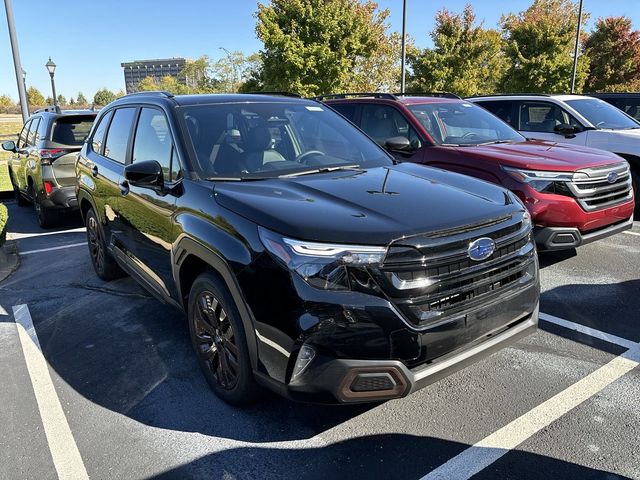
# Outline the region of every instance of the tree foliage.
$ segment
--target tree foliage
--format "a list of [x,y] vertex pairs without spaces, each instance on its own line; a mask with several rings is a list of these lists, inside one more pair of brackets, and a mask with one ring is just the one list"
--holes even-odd
[[259,54],[244,55],[241,51],[228,52],[227,55],[212,63],[211,68],[211,78],[209,84],[213,91],[220,92],[237,92],[242,90],[247,91],[244,84],[254,77],[259,70],[261,63],[261,59]]
[[66,105],[67,103],[67,99],[61,94],[59,94],[57,98],[57,103],[60,105]]
[[113,101],[117,98],[115,93],[105,88],[99,90],[95,93],[93,101],[95,105],[100,106],[104,106]]
[[86,98],[83,94],[82,92],[78,92],[76,99],[77,104],[84,105],[88,104],[88,102]]
[[35,107],[36,106],[45,106],[45,99],[41,92],[37,89],[32,86],[28,88],[26,93],[29,106]]
[[463,96],[479,93],[495,92],[507,67],[507,60],[502,51],[502,40],[498,31],[484,28],[482,24],[476,24],[476,17],[471,5],[466,5],[461,14],[453,13],[446,9],[439,11],[436,17],[436,23],[431,35],[434,46],[423,50],[409,50],[408,63],[412,70],[408,80],[408,91],[418,92],[451,91]]
[[7,113],[11,113],[15,107],[15,102],[8,95],[2,94],[4,95],[0,95],[0,113],[6,114]]
[[[505,51],[509,59],[509,65],[502,85],[505,91],[558,93],[570,91],[570,87],[573,64],[573,53],[578,17],[578,7],[572,0],[534,0],[533,4],[526,10],[517,15],[512,14],[502,17],[501,22],[506,46]],[[576,91],[580,91],[586,78],[589,59],[585,56],[579,56],[576,79]],[[583,14],[583,24],[588,20],[588,14]]]
[[584,43],[585,54],[590,60],[590,69],[586,81],[585,86],[588,91],[628,91],[640,89],[640,31],[632,30],[631,20],[626,16],[598,19],[594,29]]
[[[362,59],[372,59],[388,46],[387,27],[388,10],[378,10],[377,4],[371,0],[360,1],[356,0],[273,0],[267,5],[258,2],[256,33],[265,46],[261,52],[262,66],[259,76],[265,90],[290,91],[309,96],[346,89],[351,85],[357,85],[364,75],[363,68],[366,64]],[[374,77],[380,73],[371,71],[367,74]]]

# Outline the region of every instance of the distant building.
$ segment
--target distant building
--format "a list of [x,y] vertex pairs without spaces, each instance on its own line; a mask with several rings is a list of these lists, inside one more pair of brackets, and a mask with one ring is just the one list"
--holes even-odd
[[137,61],[120,63],[124,70],[124,76],[127,95],[137,91],[139,83],[146,77],[150,76],[159,82],[163,77],[169,76],[176,78],[178,82],[187,85],[187,80],[182,71],[186,63],[186,58],[171,58],[167,59],[135,60]]

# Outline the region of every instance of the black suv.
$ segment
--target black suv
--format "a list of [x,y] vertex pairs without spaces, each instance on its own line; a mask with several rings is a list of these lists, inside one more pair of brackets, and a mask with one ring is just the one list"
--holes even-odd
[[98,277],[109,280],[126,271],[161,301],[187,312],[193,346],[208,382],[222,399],[237,404],[252,400],[261,384],[294,399],[319,402],[361,402],[401,397],[536,330],[539,293],[537,261],[528,212],[513,194],[497,186],[454,173],[412,164],[398,164],[381,148],[341,116],[320,103],[286,96],[240,95],[174,96],[158,92],[129,95],[105,106],[80,154],[76,169],[80,207],[86,223],[90,254]]
[[621,92],[619,93],[585,93],[589,96],[601,99],[618,108],[640,122],[640,92]]
[[52,226],[61,211],[78,209],[75,194],[75,165],[76,157],[90,130],[97,113],[89,110],[69,110],[61,111],[57,106],[45,109],[36,111],[25,123],[16,142],[10,141],[2,143],[2,148],[13,153],[8,165],[10,178],[18,204],[24,206],[30,201],[34,206],[40,226],[44,228]]

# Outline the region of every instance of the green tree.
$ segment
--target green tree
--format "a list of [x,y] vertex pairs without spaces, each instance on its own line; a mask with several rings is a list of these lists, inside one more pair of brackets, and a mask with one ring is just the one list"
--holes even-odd
[[175,77],[167,75],[162,78],[158,85],[158,89],[170,92],[174,94],[183,94],[188,93],[187,86],[179,82]]
[[67,105],[67,99],[61,94],[59,94],[57,98],[57,101],[58,105]]
[[96,105],[100,106],[104,106],[113,101],[117,98],[115,94],[111,91],[105,88],[104,88],[97,91],[95,95],[93,100]]
[[82,92],[79,92],[76,98],[77,103],[81,105],[87,105],[88,103],[87,99],[86,98],[83,94]]
[[242,90],[247,91],[244,84],[251,79],[260,68],[261,64],[261,59],[259,54],[253,54],[246,56],[242,51],[233,51],[216,61],[211,66],[211,76],[209,85],[215,91],[234,93]]
[[159,90],[159,85],[156,81],[154,77],[150,76],[147,76],[142,79],[139,83],[137,87],[138,92],[139,91],[150,91]]
[[482,24],[476,24],[476,16],[470,4],[466,6],[460,15],[444,9],[437,13],[435,26],[431,34],[434,47],[408,53],[408,63],[412,71],[408,79],[408,91],[420,92],[450,91],[463,96],[481,93],[495,92],[507,67],[507,60],[502,50],[502,40],[498,31],[484,28]]
[[[506,46],[505,50],[510,62],[502,85],[505,91],[516,92],[545,92],[549,93],[568,92],[570,88],[573,60],[573,53],[578,16],[577,4],[570,0],[534,0],[533,4],[526,10],[517,15],[511,14],[502,17],[501,22]],[[581,91],[589,66],[589,58],[583,55],[579,57],[576,79],[576,91]],[[583,24],[588,20],[588,14],[583,14]]]
[[184,75],[186,83],[186,88],[189,93],[211,93],[216,91],[213,80],[210,73],[211,65],[209,57],[204,55],[195,60],[187,60],[185,65],[182,70],[182,75]]
[[28,104],[32,107],[39,107],[45,105],[45,98],[39,90],[32,86],[28,88],[27,92],[26,92]]
[[45,100],[45,104],[48,105],[52,105],[54,104],[53,97],[49,96],[47,96]]
[[265,90],[279,90],[290,91],[309,96],[346,89],[353,81],[353,76],[362,74],[353,70],[362,58],[370,58],[378,53],[382,43],[386,40],[388,10],[378,10],[377,4],[370,0],[273,0],[267,5],[258,2],[256,33],[265,46],[261,52],[262,66],[259,76]]
[[69,105],[75,105],[76,103],[73,97],[70,97],[69,100]]
[[15,104],[11,98],[7,95],[3,94],[4,95],[0,95],[0,113],[11,113],[11,112],[15,106]]
[[634,91],[640,89],[640,31],[633,31],[631,20],[626,16],[598,19],[595,28],[583,44],[585,55],[590,59],[590,68],[585,85],[587,91]]

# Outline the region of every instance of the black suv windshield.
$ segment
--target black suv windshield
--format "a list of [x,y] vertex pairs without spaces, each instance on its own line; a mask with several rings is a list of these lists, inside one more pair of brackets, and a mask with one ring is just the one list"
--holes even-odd
[[434,141],[439,145],[462,146],[470,146],[482,144],[489,144],[524,141],[526,139],[511,127],[481,107],[465,102],[448,103],[410,104],[407,106],[428,132]]
[[640,124],[626,115],[617,108],[602,100],[593,98],[583,99],[567,100],[566,103],[577,111],[598,129],[635,129],[640,128]]
[[391,158],[379,147],[339,115],[324,106],[307,103],[297,104],[272,102],[258,103],[228,103],[186,106],[180,108],[197,158],[194,166],[204,178],[255,179],[343,168],[369,168],[393,164]]

